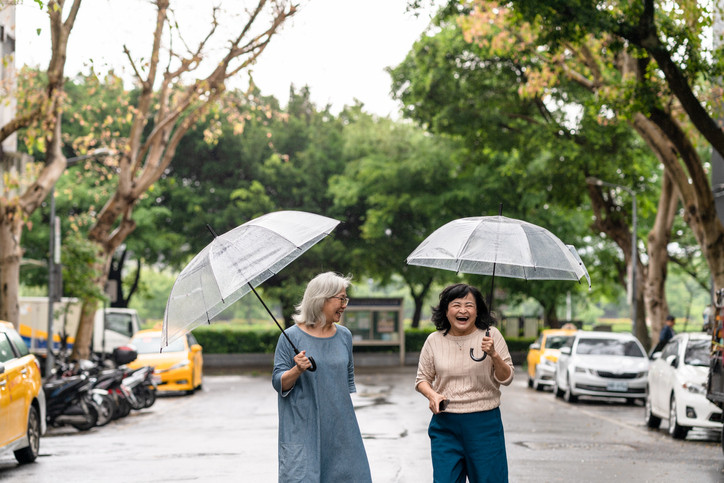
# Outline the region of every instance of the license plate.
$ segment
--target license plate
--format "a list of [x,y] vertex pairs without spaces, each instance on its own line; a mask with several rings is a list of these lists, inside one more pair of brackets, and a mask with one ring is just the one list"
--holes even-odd
[[613,392],[627,392],[628,390],[628,384],[627,382],[619,381],[613,381],[615,382],[611,382],[607,383],[607,390]]

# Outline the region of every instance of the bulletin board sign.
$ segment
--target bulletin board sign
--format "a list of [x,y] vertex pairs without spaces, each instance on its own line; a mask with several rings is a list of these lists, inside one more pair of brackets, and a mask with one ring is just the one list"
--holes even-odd
[[353,339],[353,345],[366,346],[374,345],[387,346],[399,346],[401,364],[404,365],[404,351],[403,298],[351,298],[340,323],[351,331]]

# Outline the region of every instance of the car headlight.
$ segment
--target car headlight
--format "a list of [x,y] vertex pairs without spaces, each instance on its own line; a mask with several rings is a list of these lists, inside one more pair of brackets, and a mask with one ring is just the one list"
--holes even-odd
[[184,360],[170,367],[169,370],[173,370],[181,368],[189,365],[190,363],[190,361],[188,360]]
[[578,373],[590,374],[592,372],[588,369],[583,367],[577,366],[575,368],[575,372]]
[[686,382],[682,384],[682,387],[689,392],[695,394],[700,394],[705,395],[706,391],[703,385],[696,383],[690,382]]

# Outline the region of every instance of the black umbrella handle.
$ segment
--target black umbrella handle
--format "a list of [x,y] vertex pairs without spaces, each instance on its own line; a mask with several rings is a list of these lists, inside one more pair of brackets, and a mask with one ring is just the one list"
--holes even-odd
[[[481,362],[486,359],[487,355],[488,354],[484,352],[482,357],[480,358],[476,358],[474,354],[474,348],[470,348],[470,355],[471,359],[477,362]],[[485,336],[487,337],[490,335],[489,328],[488,326]]]
[[[311,372],[312,372],[316,371],[317,367],[313,357],[308,357],[309,360],[311,364],[311,367],[308,369],[307,370]],[[299,354],[299,351],[292,345],[295,351],[295,354]]]

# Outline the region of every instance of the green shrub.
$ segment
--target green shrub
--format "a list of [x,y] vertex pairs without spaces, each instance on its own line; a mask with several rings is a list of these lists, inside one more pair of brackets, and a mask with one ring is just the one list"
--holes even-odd
[[[248,353],[273,353],[281,333],[277,328],[251,328],[228,324],[213,324],[194,329],[193,334],[203,348],[204,353],[215,354]],[[419,329],[410,329],[405,330],[405,340],[406,352],[419,352],[430,333],[434,332],[435,328]],[[528,347],[536,339],[532,338],[507,338],[506,342],[510,352],[527,351]],[[399,352],[399,346],[355,346],[355,352]]]

